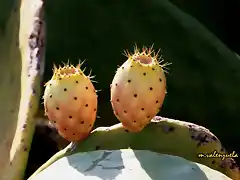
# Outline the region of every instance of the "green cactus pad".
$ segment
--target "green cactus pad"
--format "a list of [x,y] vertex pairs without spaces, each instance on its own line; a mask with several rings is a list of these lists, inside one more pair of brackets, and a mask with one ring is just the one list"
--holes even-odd
[[125,149],[121,150],[105,151],[101,150],[83,153],[78,153],[62,158],[34,177],[30,180],[43,180],[47,179],[56,180],[54,179],[63,180],[69,179],[74,180],[84,179],[93,180],[109,179],[122,180],[130,179],[145,180],[160,180],[158,179],[167,180],[192,180],[194,176],[194,180],[229,180],[231,179],[221,173],[203,165],[189,161],[180,157],[161,154],[145,150],[138,150]]
[[182,157],[188,160],[202,164],[225,174],[235,180],[239,177],[239,169],[234,160],[229,158],[224,160],[217,158],[200,158],[198,153],[211,153],[215,150],[220,153],[226,153],[217,137],[204,127],[195,124],[156,116],[144,130],[138,133],[129,133],[120,123],[110,127],[100,127],[92,131],[92,132],[88,139],[78,144],[76,148],[71,153],[70,146],[55,155],[34,173],[40,172],[61,157],[78,152],[85,152],[99,150],[114,150],[132,148],[130,149],[145,150],[150,150],[156,152],[178,156]]
[[1,16],[6,10],[9,10],[9,17],[6,17],[7,20],[2,24],[4,25],[3,31],[0,31],[0,74],[0,86],[1,90],[0,97],[0,112],[1,116],[0,125],[0,180],[21,180],[24,176],[25,169],[27,161],[35,125],[34,116],[38,108],[40,96],[40,80],[41,72],[40,72],[44,56],[43,39],[44,41],[42,14],[42,0],[15,0],[10,9],[6,7],[8,3],[3,3],[5,6],[0,5],[0,19],[6,16]]

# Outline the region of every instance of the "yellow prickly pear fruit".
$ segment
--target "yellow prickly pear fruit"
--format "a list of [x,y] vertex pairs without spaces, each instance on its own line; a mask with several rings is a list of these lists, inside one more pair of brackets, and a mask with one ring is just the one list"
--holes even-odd
[[125,55],[129,58],[118,69],[113,79],[111,86],[111,102],[114,112],[115,116],[121,121],[124,127],[131,132],[138,132],[142,130],[151,120],[159,111],[163,103],[165,97],[166,91],[166,80],[163,68],[169,64],[160,65],[158,54],[153,51],[152,48],[143,48],[141,53],[136,46],[133,55],[126,51]]
[[66,139],[73,142],[82,140],[86,138],[91,130],[94,124],[96,119],[97,105],[97,96],[96,91],[91,81],[91,77],[84,74],[84,70],[81,70],[81,64],[75,67],[68,64],[58,68],[54,65],[53,75],[50,81],[47,82],[43,98],[44,102],[45,113],[48,117],[50,121],[54,123],[60,135]]

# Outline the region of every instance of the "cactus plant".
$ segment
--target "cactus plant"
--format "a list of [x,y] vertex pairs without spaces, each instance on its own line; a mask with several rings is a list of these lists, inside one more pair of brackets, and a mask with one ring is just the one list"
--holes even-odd
[[[180,157],[156,153],[146,150],[139,150],[123,149],[121,150],[106,151],[101,150],[83,153],[78,153],[62,158],[34,177],[30,180],[56,179],[61,180],[69,179],[73,180],[82,179],[101,180],[99,179],[120,180],[130,179],[147,180],[155,180],[159,179],[166,180],[192,180],[194,176],[194,180],[232,180],[221,173],[201,164],[192,162]],[[64,171],[59,171],[60,169],[64,169]]]
[[136,46],[133,54],[131,54],[127,51],[125,53],[128,59],[119,67],[113,79],[111,86],[111,102],[114,112],[116,116],[122,123],[125,128],[132,132],[138,132],[142,130],[151,120],[159,111],[163,103],[165,97],[166,91],[166,80],[163,68],[165,66],[160,64],[158,54],[154,54],[153,45],[150,49],[143,47],[142,53]]
[[182,157],[188,160],[202,164],[225,174],[232,179],[237,180],[240,176],[239,169],[233,159],[229,158],[223,160],[216,158],[199,158],[198,153],[210,153],[215,150],[224,153],[224,149],[218,138],[207,129],[201,126],[191,123],[156,116],[141,132],[135,133],[128,132],[120,123],[110,127],[100,127],[94,130],[86,140],[78,144],[76,149],[73,152],[70,145],[66,148],[55,155],[34,173],[31,177],[33,177],[51,164],[60,158],[78,152],[86,152],[98,150],[114,150],[132,148],[130,149],[145,150],[150,150],[156,152],[178,156]]
[[2,75],[0,78],[0,85],[1,89],[0,98],[0,112],[1,116],[0,125],[1,129],[0,134],[0,180],[20,180],[23,178],[30,148],[35,125],[34,116],[38,108],[40,93],[40,82],[43,68],[42,68],[44,60],[44,48],[43,44],[44,40],[44,29],[42,0],[15,0],[5,27],[3,33],[0,34],[0,63],[1,61],[0,71]]
[[[101,83],[97,84],[95,88],[103,90],[99,93],[99,105],[98,107],[99,115],[106,119],[96,121],[95,125],[100,126],[109,126],[118,122],[117,118],[114,117],[110,103],[109,91],[108,87],[111,82],[114,75],[114,69],[119,65],[123,63],[123,57],[120,53],[123,48],[130,49],[136,43],[140,46],[144,45],[148,46],[154,43],[154,47],[161,47],[163,56],[166,61],[170,61],[173,65],[168,76],[168,91],[161,114],[168,117],[190,120],[195,123],[204,125],[209,128],[222,139],[225,146],[240,152],[240,148],[239,143],[240,139],[238,128],[240,126],[239,115],[240,88],[239,84],[240,78],[240,61],[236,54],[226,46],[212,33],[198,21],[195,18],[178,8],[168,0],[158,0],[140,1],[136,2],[127,0],[121,0],[116,4],[114,0],[106,2],[101,0],[93,1],[96,3],[89,3],[89,0],[75,1],[71,3],[67,0],[52,0],[50,1],[45,1],[46,13],[48,25],[47,52],[46,56],[49,62],[46,66],[45,82],[51,78],[52,66],[52,62],[59,64],[68,58],[75,59],[72,63],[76,64],[78,58],[87,58],[91,67]],[[229,128],[226,134],[226,123]]]

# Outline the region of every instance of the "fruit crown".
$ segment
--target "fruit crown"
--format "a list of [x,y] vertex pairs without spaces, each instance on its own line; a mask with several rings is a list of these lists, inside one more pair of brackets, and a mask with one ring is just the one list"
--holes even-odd
[[171,64],[172,63],[165,62],[167,63],[162,63],[164,62],[164,58],[163,60],[162,55],[158,56],[161,50],[160,48],[157,52],[153,50],[153,45],[150,47],[149,48],[144,46],[142,48],[142,52],[135,44],[134,48],[134,52],[132,53],[131,54],[128,50],[124,50],[124,54],[128,59],[129,61],[134,62],[141,63],[141,65],[146,66],[158,65],[162,68],[163,68],[166,73],[168,69],[165,67],[167,66]]

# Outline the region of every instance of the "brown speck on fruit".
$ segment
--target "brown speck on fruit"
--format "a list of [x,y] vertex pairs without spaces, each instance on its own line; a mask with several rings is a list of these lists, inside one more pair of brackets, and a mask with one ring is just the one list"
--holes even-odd
[[79,83],[77,80],[76,83]]
[[131,65],[130,67],[132,68],[134,66]]
[[156,104],[159,102],[157,99]]
[[117,84],[116,82],[115,86],[119,85]]
[[134,94],[135,99],[137,96],[137,94]]
[[62,78],[59,78],[59,80],[62,80]]
[[52,98],[52,95],[48,96],[51,98]]
[[81,121],[81,124],[84,124],[84,121]]
[[25,146],[23,150],[26,152],[28,150],[27,146],[26,148]]
[[73,133],[73,136],[75,136],[75,133]]
[[128,83],[132,82],[130,81],[132,80],[128,80]]
[[144,109],[145,108],[141,108],[142,112]]
[[129,132],[126,128],[125,131],[125,132]]
[[49,86],[53,85],[51,84],[50,82]]
[[146,73],[144,71],[143,75],[146,76]]
[[150,118],[150,116],[147,116],[147,118]]
[[74,97],[74,100],[77,100],[77,97]]
[[72,119],[72,116],[69,116],[70,119]]
[[23,129],[25,129],[27,125],[25,123],[23,126]]
[[96,108],[94,108],[94,111],[96,111]]
[[119,102],[119,99],[117,99],[117,102]]
[[67,88],[64,88],[64,91],[67,91]]
[[160,83],[162,80],[160,77],[159,79]]
[[88,107],[88,104],[85,104],[85,107]]
[[56,121],[52,121],[55,123],[56,123]]
[[88,86],[84,87],[87,89],[88,89]]
[[90,124],[89,127],[92,127],[92,124]]
[[132,121],[135,123],[136,123],[136,121]]
[[80,75],[83,75],[81,72]]
[[127,113],[126,109],[124,112],[125,113]]
[[156,68],[152,68],[153,72],[155,69]]
[[64,132],[65,131],[68,129],[64,128]]
[[124,69],[124,67],[121,68]]
[[56,107],[56,110],[59,110],[59,107]]
[[153,88],[151,87],[148,89],[153,90]]

